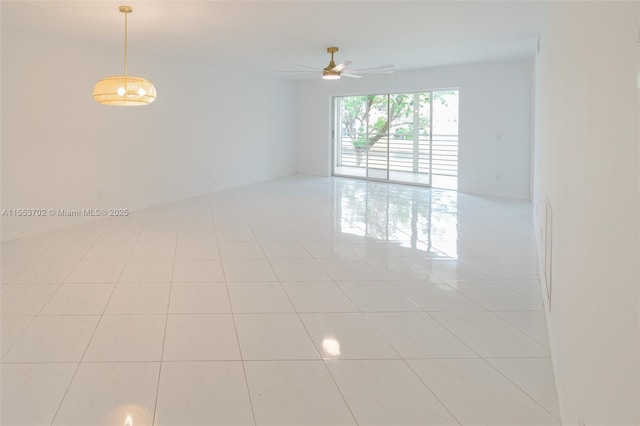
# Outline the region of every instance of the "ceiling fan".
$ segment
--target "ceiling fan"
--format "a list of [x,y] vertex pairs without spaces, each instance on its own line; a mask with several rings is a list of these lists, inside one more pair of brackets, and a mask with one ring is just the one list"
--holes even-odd
[[368,68],[348,68],[352,61],[346,61],[336,65],[334,58],[334,54],[339,51],[339,47],[328,47],[327,51],[331,56],[329,64],[323,68],[316,68],[297,64],[296,66],[306,69],[304,70],[293,70],[281,71],[286,72],[313,75],[311,74],[321,73],[323,79],[330,80],[334,80],[339,79],[343,76],[353,78],[362,78],[360,74],[373,73],[392,73],[394,65],[385,65]]

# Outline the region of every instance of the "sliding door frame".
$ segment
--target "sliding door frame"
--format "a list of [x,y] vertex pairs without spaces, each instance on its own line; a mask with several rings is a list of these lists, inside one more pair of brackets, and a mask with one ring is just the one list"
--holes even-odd
[[[433,92],[448,90],[460,90],[459,89],[437,89],[417,91],[410,91],[389,93],[377,93],[338,95],[332,96],[332,104],[331,139],[332,148],[331,151],[332,161],[331,168],[332,176],[367,180],[372,181],[411,185],[415,186],[432,187],[433,155]],[[387,149],[386,179],[378,178],[369,176],[369,148],[366,152],[366,163],[364,176],[351,175],[336,173],[336,168],[338,165],[338,155],[341,155],[342,146],[338,147],[337,141],[338,137],[336,133],[342,131],[340,110],[341,104],[341,99],[346,97],[371,96],[386,96],[387,100],[387,117],[390,117],[390,97],[393,95],[418,95],[418,100],[421,93],[428,93],[430,101],[429,110],[429,164],[428,183],[401,181],[391,179],[390,174],[390,125],[386,135]],[[423,174],[418,172],[413,172],[417,174]],[[370,124],[367,119],[367,126]]]

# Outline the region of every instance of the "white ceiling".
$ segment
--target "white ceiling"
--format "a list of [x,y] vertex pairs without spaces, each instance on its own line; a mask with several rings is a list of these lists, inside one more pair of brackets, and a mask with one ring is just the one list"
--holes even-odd
[[303,1],[180,1],[152,0],[86,1],[2,1],[2,27],[37,32],[60,38],[79,40],[97,47],[122,48],[124,19],[118,11],[119,4],[131,4],[135,12],[129,16],[129,47],[131,51],[145,51],[217,64],[228,68],[267,73],[296,68],[295,63],[321,68],[328,63],[327,46],[340,46],[335,62],[351,60],[356,68],[392,64],[399,70],[527,56],[533,55],[543,15],[544,3],[524,1]]

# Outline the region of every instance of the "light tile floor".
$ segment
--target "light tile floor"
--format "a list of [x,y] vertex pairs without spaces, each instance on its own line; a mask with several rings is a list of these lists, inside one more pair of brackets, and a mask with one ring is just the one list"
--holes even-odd
[[135,212],[124,218],[106,219],[2,244],[1,424],[6,425],[308,425],[474,425],[559,424],[558,409],[550,361],[529,203],[468,195],[447,191],[345,179],[292,176]]

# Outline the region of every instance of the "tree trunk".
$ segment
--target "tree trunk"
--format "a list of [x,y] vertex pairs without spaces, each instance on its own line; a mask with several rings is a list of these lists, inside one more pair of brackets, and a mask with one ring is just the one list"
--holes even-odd
[[367,149],[368,148],[362,147],[354,147],[355,149],[356,159],[356,163],[357,167],[360,167],[365,153]]

